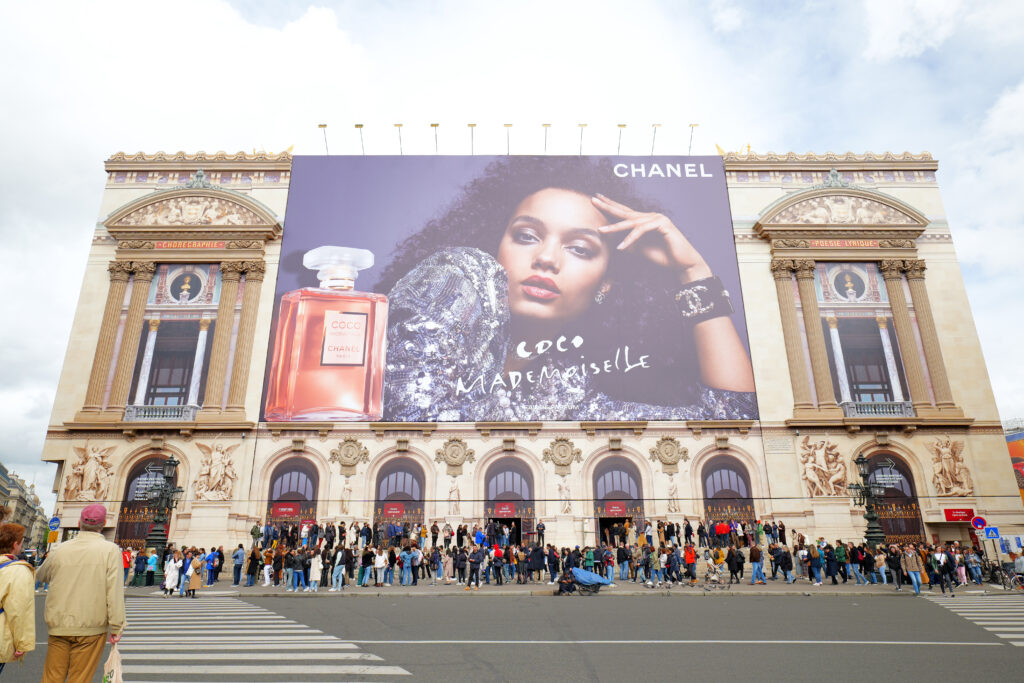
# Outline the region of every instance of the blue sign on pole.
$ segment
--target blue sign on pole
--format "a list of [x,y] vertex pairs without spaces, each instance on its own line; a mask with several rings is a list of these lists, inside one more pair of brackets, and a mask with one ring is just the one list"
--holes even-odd
[[997,527],[986,527],[985,530],[985,539],[1000,539],[999,531]]
[[54,515],[49,521],[48,526],[49,530],[53,531],[57,531],[60,527],[60,518]]

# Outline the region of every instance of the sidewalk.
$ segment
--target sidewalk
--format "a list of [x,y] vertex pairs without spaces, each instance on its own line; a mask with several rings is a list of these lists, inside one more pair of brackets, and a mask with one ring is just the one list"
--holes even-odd
[[[367,587],[354,587],[348,583],[343,591],[333,592],[322,586],[318,592],[287,592],[284,587],[263,587],[261,583],[249,588],[243,586],[233,587],[229,578],[197,591],[197,598],[218,597],[262,598],[271,597],[308,598],[390,597],[435,597],[470,596],[497,597],[550,596],[557,592],[557,586],[544,583],[490,585],[482,584],[479,590],[465,591],[463,586],[438,584],[431,587],[429,579],[417,586]],[[632,581],[618,582],[612,587],[602,587],[599,596],[648,596],[653,595],[691,597],[769,596],[781,595],[846,597],[859,596],[885,596],[904,597],[913,596],[912,587],[904,586],[903,592],[897,592],[892,584],[857,586],[853,581],[835,586],[828,584],[816,587],[803,579],[789,585],[780,579],[776,581],[769,580],[766,585],[750,585],[748,580],[740,584],[727,585],[722,589],[705,590],[703,583],[665,588],[648,588]],[[126,596],[136,598],[160,598],[163,592],[153,587],[130,587],[125,590]],[[970,584],[958,590],[958,594],[1005,594],[1001,588],[994,585],[977,586]],[[921,595],[942,593],[937,590],[929,592],[925,586]]]

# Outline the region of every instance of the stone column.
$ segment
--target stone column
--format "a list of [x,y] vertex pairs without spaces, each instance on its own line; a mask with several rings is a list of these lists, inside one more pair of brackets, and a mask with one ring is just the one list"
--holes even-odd
[[849,383],[840,338],[837,327],[838,320],[835,316],[830,314],[826,318],[829,328],[831,341],[842,403],[848,403],[852,402]]
[[223,392],[229,354],[235,304],[237,297],[239,281],[244,268],[243,262],[229,262],[221,262],[222,284],[209,366],[206,382],[206,388],[203,407],[197,418],[217,419],[220,414],[223,401]]
[[[130,261],[113,261],[108,266],[110,282],[98,340],[81,414],[99,413],[103,406],[103,400],[110,369],[120,315],[131,269]],[[88,415],[82,415],[87,419]]]
[[189,392],[187,400],[187,405],[198,405],[198,395],[200,388],[202,377],[201,375],[205,356],[205,348],[207,340],[208,328],[211,322],[210,318],[203,318],[199,320],[199,332],[191,376]]
[[141,333],[150,286],[155,270],[155,264],[151,262],[132,262],[133,279],[132,290],[121,342],[120,349],[106,412],[111,418],[119,420],[123,418],[123,411],[126,405],[137,352],[138,340]]
[[878,325],[882,344],[894,400],[896,402],[902,402],[905,400],[903,395],[902,386],[895,360],[894,352],[891,345],[891,342],[887,328],[887,318],[884,316],[876,316],[876,322]]
[[921,260],[907,260],[905,264],[905,270],[917,320],[936,405],[942,412],[963,414],[954,404],[946,369],[944,363],[938,336],[924,280],[925,262]]
[[780,259],[772,259],[771,268],[776,286],[787,358],[794,400],[794,414],[814,409],[810,394],[810,384],[806,372],[795,300],[792,288],[792,272],[794,265],[792,260]]
[[145,397],[148,386],[148,382],[151,369],[157,333],[160,322],[160,318],[153,318],[148,321],[149,325],[142,363],[141,363],[135,397],[133,405],[144,405]]
[[918,413],[922,410],[926,412],[931,408],[931,404],[922,365],[917,350],[917,345],[902,283],[903,262],[899,260],[884,260],[878,266],[883,274],[904,369],[907,377],[911,402]]
[[240,414],[244,417],[245,400],[251,355],[257,319],[260,292],[266,265],[260,261],[245,262],[245,282],[240,320],[236,340],[230,385],[226,412]]
[[814,283],[815,261],[808,259],[799,259],[794,262],[810,355],[815,385],[818,411],[842,415],[841,411],[836,403],[818,305]]

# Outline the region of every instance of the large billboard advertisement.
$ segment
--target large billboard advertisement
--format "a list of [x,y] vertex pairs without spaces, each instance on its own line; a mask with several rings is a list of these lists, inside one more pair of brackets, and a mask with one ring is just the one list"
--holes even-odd
[[720,157],[347,157],[299,156],[293,160],[262,417],[268,421],[554,421],[756,419],[757,411],[723,163]]

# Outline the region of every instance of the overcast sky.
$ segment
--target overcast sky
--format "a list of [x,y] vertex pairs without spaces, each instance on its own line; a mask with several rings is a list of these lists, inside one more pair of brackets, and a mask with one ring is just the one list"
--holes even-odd
[[38,461],[105,181],[101,162],[115,151],[279,151],[293,145],[295,153],[323,153],[320,123],[326,122],[331,154],[359,153],[354,123],[364,123],[367,154],[399,153],[395,124],[401,121],[404,153],[434,153],[431,122],[438,122],[441,153],[469,153],[468,122],[476,123],[476,152],[505,153],[508,122],[512,154],[542,151],[542,123],[551,123],[549,152],[577,153],[580,123],[586,123],[584,153],[615,153],[619,123],[626,123],[622,153],[649,154],[652,123],[659,123],[657,153],[685,153],[690,122],[698,122],[694,154],[751,146],[755,152],[930,151],[940,162],[939,180],[1002,418],[1024,417],[1024,368],[1018,359],[1024,323],[1021,306],[1024,198],[1020,169],[1024,151],[1024,3],[942,0],[784,3],[688,2],[322,2],[179,0],[172,2],[0,2],[0,125],[4,163],[0,175],[1,287],[5,294],[0,373],[0,461],[37,485],[49,513],[55,467]]

